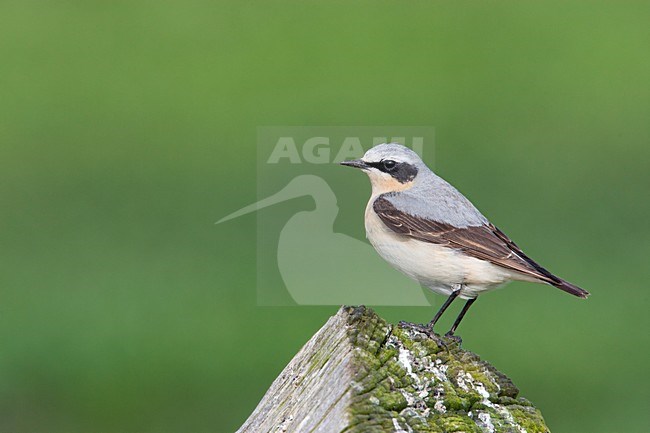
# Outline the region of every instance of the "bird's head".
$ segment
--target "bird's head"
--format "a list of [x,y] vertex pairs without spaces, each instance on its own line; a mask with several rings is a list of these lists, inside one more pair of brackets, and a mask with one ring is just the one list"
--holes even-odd
[[369,149],[359,160],[344,161],[340,163],[343,165],[358,168],[367,173],[371,182],[374,195],[392,192],[402,191],[412,187],[417,178],[418,174],[424,170],[428,170],[420,158],[415,152],[408,148],[399,144],[391,143],[387,144],[381,144]]

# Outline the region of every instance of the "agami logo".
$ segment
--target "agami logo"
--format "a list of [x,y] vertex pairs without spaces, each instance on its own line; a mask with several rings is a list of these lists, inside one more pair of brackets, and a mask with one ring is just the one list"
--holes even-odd
[[[305,163],[316,164],[339,163],[345,160],[360,157],[365,151],[363,146],[361,137],[355,136],[350,136],[346,137],[339,143],[332,143],[333,140],[328,137],[317,136],[306,139],[301,146],[297,145],[294,137],[288,136],[279,137],[267,161],[268,164],[276,164],[284,159],[293,164]],[[373,145],[390,142],[404,144],[407,142],[407,137],[372,137],[372,141]],[[420,136],[415,136],[411,138],[410,148],[422,156],[424,144],[424,137]],[[333,150],[338,148],[333,159]]]

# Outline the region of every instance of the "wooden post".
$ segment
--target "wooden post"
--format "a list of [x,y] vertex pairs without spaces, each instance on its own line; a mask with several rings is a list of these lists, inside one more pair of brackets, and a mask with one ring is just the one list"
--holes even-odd
[[432,338],[416,327],[405,324],[392,326],[366,307],[342,307],[304,346],[273,383],[255,410],[237,433],[276,433],[285,432],[308,433],[341,433],[482,432],[545,433],[549,432],[539,411],[528,401],[518,396],[519,391],[506,376],[471,352],[464,351],[455,339]]

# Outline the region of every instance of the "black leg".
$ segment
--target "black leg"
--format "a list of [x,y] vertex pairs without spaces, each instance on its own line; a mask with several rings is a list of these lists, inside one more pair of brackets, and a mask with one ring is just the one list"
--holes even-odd
[[476,301],[477,298],[473,298],[468,300],[467,300],[460,313],[450,330],[447,332],[446,336],[452,336],[468,310],[472,304]]
[[460,293],[460,289],[458,289],[453,291],[445,302],[432,319],[427,326],[428,326],[428,328],[432,329],[433,327],[440,318],[446,309],[447,309]]

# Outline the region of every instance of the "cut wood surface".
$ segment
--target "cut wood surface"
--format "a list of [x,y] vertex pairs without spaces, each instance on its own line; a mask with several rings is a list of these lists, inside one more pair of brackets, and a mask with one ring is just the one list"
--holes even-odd
[[459,342],[452,338],[431,337],[426,332],[408,324],[390,325],[371,310],[364,307],[342,307],[307,343],[292,360],[273,383],[257,407],[237,433],[294,432],[298,433],[461,432],[498,432],[527,433],[548,432],[541,414],[530,402],[518,396],[519,392],[511,380],[474,354],[461,349]]

